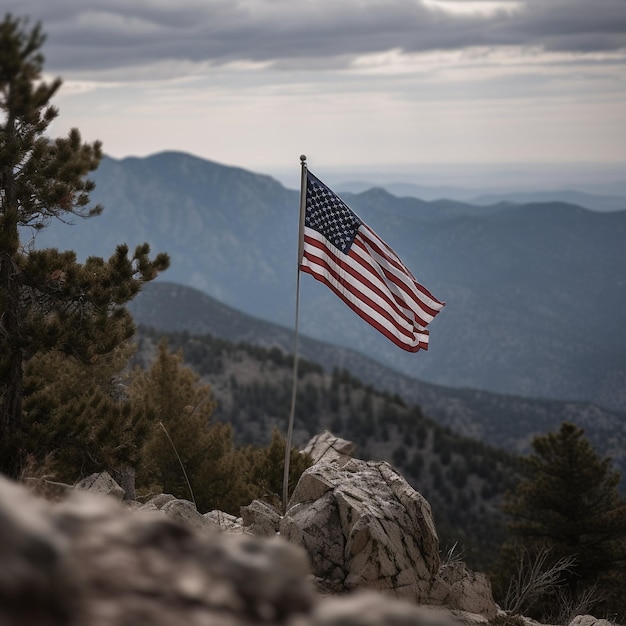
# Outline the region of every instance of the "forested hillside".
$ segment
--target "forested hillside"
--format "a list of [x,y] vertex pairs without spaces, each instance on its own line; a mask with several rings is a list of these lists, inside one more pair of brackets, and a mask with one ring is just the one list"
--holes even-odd
[[[423,414],[419,406],[407,404],[399,397],[365,384],[342,369],[326,374],[320,365],[307,360],[300,360],[298,370],[298,396],[293,443],[302,445],[312,436],[327,429],[358,444],[357,455],[365,460],[388,460],[419,491],[428,499],[433,508],[443,551],[456,546],[475,567],[485,568],[492,562],[504,534],[499,506],[504,492],[514,484],[516,458],[503,451],[455,434]],[[269,349],[242,343],[237,344],[207,335],[196,336],[185,333],[162,333],[140,328],[136,361],[144,364],[149,362],[161,337],[166,336],[170,349],[182,350],[185,363],[193,367],[211,386],[217,402],[213,418],[232,424],[238,443],[267,444],[275,427],[286,433],[290,407],[293,358],[277,348]]]
[[[552,400],[508,394],[499,394],[473,389],[434,385],[404,374],[357,351],[333,345],[301,335],[299,339],[299,352],[304,358],[320,363],[329,374],[334,369],[345,369],[365,383],[400,397],[408,404],[419,404],[427,415],[441,425],[450,427],[454,432],[515,453],[528,453],[532,437],[558,428],[564,420],[581,426],[599,453],[611,456],[623,475],[626,467],[626,417],[623,413],[586,402]],[[197,335],[209,334],[235,343],[243,342],[267,348],[277,348],[282,352],[291,352],[293,348],[293,330],[253,317],[226,305],[197,290],[181,285],[160,282],[148,284],[129,306],[136,323],[168,332],[187,332]],[[418,359],[423,355],[412,355]]]

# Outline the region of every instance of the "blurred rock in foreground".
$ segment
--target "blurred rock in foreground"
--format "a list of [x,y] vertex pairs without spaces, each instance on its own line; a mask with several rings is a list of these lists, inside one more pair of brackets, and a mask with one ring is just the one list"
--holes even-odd
[[329,599],[320,597],[310,583],[308,562],[304,552],[280,538],[263,538],[244,533],[235,534],[186,524],[158,511],[136,511],[110,497],[77,491],[61,502],[51,503],[36,497],[24,487],[0,478],[0,623],[4,626],[183,626],[231,626],[261,624],[283,624],[289,626],[373,625],[378,624],[445,626],[452,623],[451,618],[373,593]]

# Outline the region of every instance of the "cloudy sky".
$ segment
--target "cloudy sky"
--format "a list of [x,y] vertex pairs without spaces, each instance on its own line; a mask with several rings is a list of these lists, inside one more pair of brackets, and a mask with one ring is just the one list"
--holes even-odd
[[167,149],[181,150],[223,163],[268,173],[293,169],[296,181],[300,154],[305,152],[314,171],[336,169],[407,173],[413,167],[449,168],[526,164],[608,164],[618,168],[626,164],[626,0],[175,0],[2,0],[3,11],[41,21],[48,36],[44,49],[47,73],[63,77],[64,84],[55,101],[62,111],[52,133],[62,133],[77,125],[87,140],[102,139],[105,152],[115,157],[141,156]]

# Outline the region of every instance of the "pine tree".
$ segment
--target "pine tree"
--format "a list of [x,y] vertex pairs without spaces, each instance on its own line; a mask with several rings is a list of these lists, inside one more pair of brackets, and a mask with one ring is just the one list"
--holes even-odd
[[[267,447],[249,451],[249,455],[252,459],[251,480],[254,485],[254,493],[256,498],[264,499],[277,507],[282,506],[286,440],[276,428],[272,432],[271,440]],[[288,493],[292,494],[301,475],[313,463],[310,455],[303,453],[293,446],[290,452],[288,487]]]
[[159,345],[156,358],[148,370],[135,369],[128,392],[135,411],[146,416],[148,423],[148,432],[143,444],[137,470],[137,485],[140,492],[164,491],[183,499],[193,500],[199,510],[203,512],[214,509],[238,514],[241,504],[248,504],[254,495],[249,475],[250,464],[249,455],[234,446],[231,425],[212,421],[215,403],[210,386],[201,383],[197,374],[183,364],[182,353],[171,353],[163,340]]
[[132,320],[124,305],[137,294],[142,284],[152,279],[170,264],[166,254],[159,254],[151,261],[147,244],[139,245],[130,259],[127,245],[120,245],[108,261],[92,256],[83,264],[78,263],[73,252],[29,249],[20,239],[26,233],[35,233],[54,219],[68,220],[98,215],[103,207],[90,205],[89,195],[95,186],[87,177],[98,165],[102,155],[100,143],[83,143],[77,129],[70,130],[68,136],[51,140],[44,134],[59,112],[50,102],[62,83],[58,78],[46,84],[41,78],[44,58],[40,51],[45,39],[39,24],[29,30],[27,21],[7,15],[0,25],[0,405],[1,470],[15,475],[21,462],[15,443],[23,426],[23,364],[42,351],[58,350],[88,364],[109,353],[134,333]]
[[[133,372],[127,392],[133,408],[133,415],[145,415],[148,431],[144,439],[137,468],[137,485],[140,495],[164,491],[180,498],[193,500],[201,512],[216,509],[238,515],[241,506],[249,504],[254,498],[263,498],[279,506],[283,476],[285,439],[275,429],[270,443],[265,449],[253,446],[239,447],[234,444],[232,425],[212,419],[216,404],[210,386],[201,382],[199,376],[183,362],[182,352],[172,353],[163,339],[158,346],[156,357],[147,371],[137,367]],[[303,470],[311,464],[310,457],[292,448],[289,483],[291,493]]]
[[140,457],[141,443],[145,440],[148,425],[142,406],[131,403],[127,393],[127,376],[124,372],[134,347],[129,344],[123,344],[93,364],[86,364],[75,358],[56,351],[41,353],[30,359],[25,366],[24,404],[25,428],[23,437],[24,445],[34,466],[57,481],[73,483],[89,474],[106,470],[115,475],[128,468],[137,467]]
[[[535,438],[533,442],[533,454],[522,459],[523,479],[513,493],[506,498],[503,509],[510,517],[510,528],[515,540],[504,547],[505,560],[510,564],[522,545],[531,556],[549,551],[548,567],[564,558],[574,557],[574,565],[571,570],[563,573],[562,586],[572,604],[595,587],[596,608],[617,611],[626,611],[623,590],[626,586],[626,502],[618,492],[620,476],[612,467],[611,458],[600,458],[584,435],[584,431],[572,424],[564,423],[558,432]],[[539,602],[537,618],[555,618],[545,613],[546,607]],[[555,599],[544,598],[549,607]]]
[[[209,385],[199,385],[198,375],[183,365],[181,353],[171,354],[165,341],[159,344],[156,358],[148,370],[137,369],[133,372],[129,392],[131,402],[142,407],[149,422],[149,432],[143,445],[142,458],[138,468],[138,483],[140,487],[162,490],[182,498],[192,500],[202,487],[197,483],[210,447],[209,427],[215,403]],[[213,454],[220,457],[224,450],[219,444]]]

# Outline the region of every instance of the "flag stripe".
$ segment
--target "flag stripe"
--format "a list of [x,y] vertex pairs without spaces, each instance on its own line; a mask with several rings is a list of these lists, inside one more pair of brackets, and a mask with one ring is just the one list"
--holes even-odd
[[308,230],[306,235],[309,244],[321,252],[317,256],[324,254],[328,255],[330,260],[333,264],[333,268],[338,279],[342,271],[346,272],[352,278],[350,282],[357,294],[364,291],[384,309],[394,309],[400,317],[404,319],[406,328],[412,328],[414,324],[413,316],[407,315],[398,307],[394,294],[389,290],[387,281],[382,279],[370,259],[363,258],[352,248],[351,253],[347,255],[341,253],[332,247],[327,246],[323,237],[313,230]]
[[[378,258],[387,260],[398,272],[393,272],[394,280],[397,278],[410,290],[419,306],[430,313],[432,319],[443,308],[444,304],[435,298],[426,288],[419,284],[410,271],[403,264],[392,249],[387,246],[367,225],[363,224],[360,231],[364,240],[371,242],[372,247]],[[391,273],[387,276],[391,278]]]
[[311,251],[306,257],[311,263],[311,267],[316,273],[320,273],[338,287],[342,287],[346,293],[346,298],[367,315],[374,316],[382,323],[391,327],[396,326],[398,331],[406,336],[410,336],[413,326],[407,318],[400,316],[395,319],[388,304],[388,298],[381,297],[379,290],[372,289],[362,280],[358,274],[354,274],[348,263],[339,260],[316,247],[315,252]]
[[422,311],[418,303],[406,301],[412,297],[410,293],[406,294],[406,289],[401,281],[383,267],[384,261],[379,262],[369,253],[368,248],[360,238],[356,238],[351,251],[371,267],[373,272],[377,274],[379,280],[385,284],[387,290],[390,294],[394,301],[394,305],[400,308],[409,319],[424,326],[432,320],[432,315],[427,311]]
[[[342,300],[360,316],[399,346],[412,351],[422,348],[426,350],[428,342],[428,331],[416,328],[414,322],[406,317],[393,303],[389,295],[385,295],[384,290],[372,283],[355,268],[355,261],[350,255],[344,255],[327,243],[319,233],[305,228],[305,253],[301,268],[331,288]],[[356,262],[357,269],[360,264]]]
[[323,274],[315,271],[310,267],[304,264],[300,267],[302,271],[310,274],[319,281],[327,286],[348,306],[358,315],[374,328],[389,339],[395,344],[406,351],[412,352],[416,352],[421,349],[428,350],[428,331],[423,331],[410,340],[404,340],[400,338],[386,327],[379,323],[377,319],[371,317],[364,311],[357,306],[359,299],[351,300],[345,296],[345,292],[335,285],[334,282]]
[[345,299],[342,292],[331,283],[322,279],[318,276],[306,266],[302,266],[302,271],[310,274],[319,281],[326,285],[358,315],[371,326],[399,347],[409,352],[416,352],[421,349],[428,350],[428,339],[420,336],[416,340],[408,343],[400,340],[392,333],[382,326],[375,320],[369,317],[361,311],[355,308],[353,304]]

